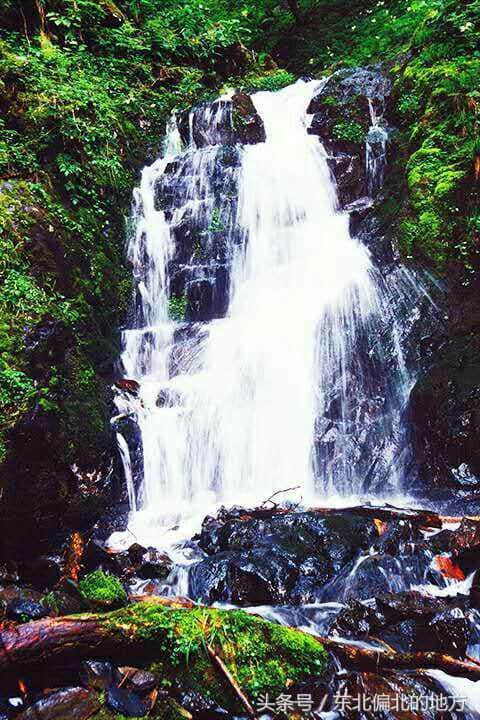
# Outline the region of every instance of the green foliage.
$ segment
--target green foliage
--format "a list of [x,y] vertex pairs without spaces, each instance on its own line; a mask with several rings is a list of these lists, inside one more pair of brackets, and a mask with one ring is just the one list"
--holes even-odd
[[[301,7],[308,20],[300,32],[292,33],[286,45],[282,36],[274,38],[280,23],[265,43],[276,42],[275,55],[286,53],[288,69],[298,73],[313,72],[321,77],[340,67],[381,63],[390,65],[394,82],[393,106],[397,117],[393,119],[401,132],[401,152],[394,171],[399,178],[386,189],[393,194],[386,200],[396,206],[395,237],[406,255],[419,258],[452,281],[468,285],[474,280],[479,258],[478,228],[474,220],[479,204],[480,141],[479,136],[480,92],[478,88],[480,61],[478,38],[480,31],[480,1],[458,4],[453,0],[401,0],[368,2],[364,0],[335,0],[331,2],[303,0]],[[360,130],[351,133],[343,124],[334,128],[334,135],[345,140],[360,141]]]
[[179,322],[183,322],[185,318],[187,302],[186,294],[179,295],[172,295],[169,299],[168,309],[169,313],[169,317],[173,320]]
[[119,580],[115,577],[105,573],[101,570],[97,570],[84,577],[79,583],[78,588],[83,597],[87,601],[95,606],[112,608],[126,604],[127,596],[125,590]]
[[254,91],[277,91],[293,83],[296,79],[293,74],[284,69],[277,69],[275,70],[258,74],[250,74],[245,77],[244,82],[244,86],[248,89]]
[[338,122],[333,128],[332,133],[335,139],[341,140],[353,143],[360,144],[365,142],[365,131],[361,124],[353,121],[349,122]]

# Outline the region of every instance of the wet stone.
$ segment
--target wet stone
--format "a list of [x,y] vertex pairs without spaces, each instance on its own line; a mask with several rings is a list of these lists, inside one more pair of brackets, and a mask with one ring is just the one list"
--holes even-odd
[[219,706],[213,701],[207,698],[199,692],[190,689],[188,690],[178,689],[177,696],[181,706],[197,720],[227,720],[231,717],[227,711]]
[[345,635],[357,637],[366,636],[376,633],[385,623],[385,618],[378,610],[356,600],[351,600],[346,608],[341,610],[337,616],[332,627],[340,636]]
[[116,713],[129,717],[143,717],[148,713],[149,707],[138,695],[124,688],[113,687],[108,690],[106,698],[106,703],[108,707]]
[[129,688],[139,694],[144,694],[150,691],[156,687],[157,681],[154,674],[148,671],[132,667],[125,666],[118,668],[118,670],[121,676],[122,680],[127,676],[126,682]]
[[22,623],[40,619],[49,615],[50,611],[50,608],[30,600],[15,599],[9,603],[6,608],[6,618]]
[[81,663],[79,676],[81,681],[84,686],[100,690],[107,689],[112,685],[113,679],[113,668],[112,663],[92,660],[86,660]]
[[60,564],[57,559],[48,557],[40,557],[32,560],[23,562],[20,566],[19,570],[22,580],[40,590],[50,588],[56,585],[60,579],[61,573]]
[[438,614],[434,617],[429,625],[430,631],[433,635],[432,645],[431,649],[438,650],[457,657],[464,658],[467,650],[471,635],[471,628],[464,612],[459,608],[453,608]]
[[67,720],[86,720],[101,708],[100,698],[96,692],[79,687],[71,687],[54,692],[39,700],[21,714],[16,716],[18,720]]

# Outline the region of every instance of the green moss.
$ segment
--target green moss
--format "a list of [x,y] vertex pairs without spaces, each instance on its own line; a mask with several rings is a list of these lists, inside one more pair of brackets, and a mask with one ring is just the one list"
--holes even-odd
[[341,140],[358,144],[365,142],[366,133],[362,125],[357,122],[351,121],[349,122],[339,122],[334,125],[332,132],[335,139]]
[[79,582],[78,588],[83,597],[90,603],[101,608],[110,607],[117,607],[126,603],[127,597],[125,590],[118,579],[100,570],[96,570],[88,575]]
[[156,661],[150,668],[167,688],[170,679],[178,678],[223,705],[227,704],[234,710],[236,705],[235,699],[214,669],[206,649],[208,643],[223,659],[230,671],[250,698],[254,699],[267,692],[274,696],[284,689],[288,681],[296,682],[322,673],[326,665],[326,655],[322,646],[312,637],[292,629],[273,624],[241,611],[224,611],[211,609],[177,610],[163,607],[153,603],[142,603],[111,614],[103,620],[110,631],[115,631],[118,627],[123,636],[127,631],[134,641],[142,640],[154,650]]

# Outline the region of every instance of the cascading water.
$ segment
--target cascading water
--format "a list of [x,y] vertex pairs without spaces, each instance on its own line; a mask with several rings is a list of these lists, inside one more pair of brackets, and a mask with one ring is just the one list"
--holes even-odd
[[[301,81],[277,93],[258,92],[252,99],[265,128],[266,141],[242,147],[221,144],[196,147],[193,143],[182,152],[176,122],[170,123],[165,156],[143,171],[141,186],[135,193],[135,233],[128,248],[137,283],[136,326],[124,332],[123,362],[125,377],[139,382],[138,397],[120,393],[116,401],[120,414],[133,416],[140,430],[143,456],[143,476],[135,503],[131,498],[130,529],[140,541],[158,545],[162,532],[191,518],[195,525],[219,504],[256,504],[278,491],[298,486],[303,499],[372,494],[383,497],[401,490],[401,412],[408,387],[392,309],[392,288],[386,288],[367,250],[349,231],[349,217],[337,208],[336,193],[323,146],[307,132],[309,99],[321,83]],[[225,318],[217,307],[216,318],[200,326],[172,321],[172,280],[169,271],[183,226],[210,218],[202,236],[221,236],[222,244],[210,247],[216,269],[212,300],[226,286]],[[201,139],[212,143],[222,122],[232,123],[231,102],[225,97],[198,116],[190,115],[190,139],[195,121],[202,128]],[[196,240],[182,270],[189,285],[206,283],[203,265],[192,262],[201,251]],[[161,210],[161,195],[174,195],[173,209]],[[388,334],[393,354],[386,352],[381,340]],[[224,263],[228,258],[230,278],[225,282]],[[216,168],[226,166],[220,177]]]
[[[380,501],[404,493],[409,453],[403,414],[413,380],[402,352],[404,329],[418,320],[422,287],[410,271],[393,261],[387,271],[368,248],[350,233],[348,213],[339,210],[335,183],[329,171],[327,151],[308,130],[307,105],[321,83],[301,81],[277,93],[258,93],[252,98],[262,124],[252,145],[236,142],[233,104],[230,96],[191,112],[189,118],[169,123],[165,156],[143,171],[141,184],[134,196],[134,228],[128,250],[136,283],[135,322],[123,334],[124,389],[117,392],[118,416],[114,419],[130,504],[129,532],[109,541],[118,547],[133,541],[166,548],[176,563],[167,580],[156,585],[157,594],[187,594],[199,600],[211,572],[222,588],[235,568],[258,579],[259,555],[225,552],[206,560],[196,543],[177,542],[191,538],[203,518],[220,504],[250,506],[293,486],[306,503],[320,497],[323,504],[346,504],[363,497]],[[398,558],[372,545],[349,562],[315,593],[316,602],[292,606],[253,606],[255,614],[325,635],[348,598],[369,598],[379,590],[399,593],[410,588],[431,596],[469,592],[474,575],[459,583],[438,578],[428,548],[416,553],[407,531],[406,541],[394,540]],[[366,139],[366,183],[371,202],[383,183],[387,136],[370,102],[372,125]],[[448,694],[467,698],[464,718],[479,717],[476,684],[431,670],[430,674]],[[314,572],[316,556],[298,569],[300,582]],[[369,639],[344,641],[383,651],[382,641]],[[473,628],[479,627],[474,610],[467,619]],[[479,654],[473,637],[468,652]],[[181,136],[191,141],[182,149]]]

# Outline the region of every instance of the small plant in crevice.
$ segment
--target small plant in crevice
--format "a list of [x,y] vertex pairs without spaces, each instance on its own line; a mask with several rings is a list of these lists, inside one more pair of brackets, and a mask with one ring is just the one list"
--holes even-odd
[[366,134],[364,129],[361,124],[353,121],[349,122],[338,122],[333,128],[332,133],[335,139],[353,143],[360,144],[365,141]]
[[173,320],[177,322],[182,322],[185,320],[187,303],[187,298],[185,292],[180,295],[173,295],[169,298],[168,307],[169,317]]

